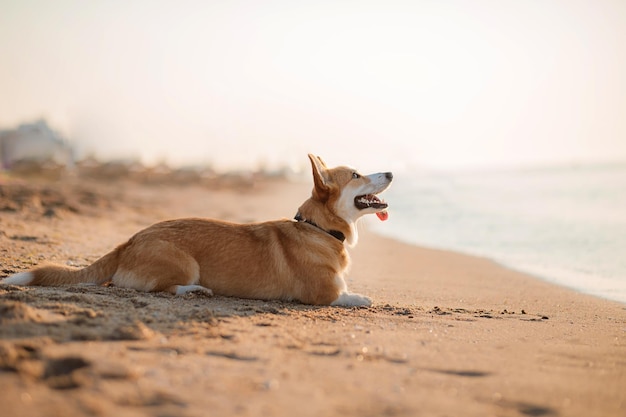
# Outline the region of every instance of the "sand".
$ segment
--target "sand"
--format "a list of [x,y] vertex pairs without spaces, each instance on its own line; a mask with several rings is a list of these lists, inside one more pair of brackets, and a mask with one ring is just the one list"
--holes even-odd
[[[626,306],[571,291],[502,267],[486,259],[415,247],[375,235],[362,228],[358,246],[351,251],[353,264],[348,284],[351,290],[373,297],[372,308],[312,307],[298,304],[188,295],[149,294],[113,287],[78,286],[45,288],[0,285],[0,400],[3,416],[334,416],[626,416]],[[187,216],[204,216],[246,222],[293,216],[310,191],[310,185],[275,180],[223,189],[189,186],[140,185],[133,182],[100,182],[70,179],[49,183],[0,178],[0,278],[45,262],[87,265],[142,228],[162,219]]]

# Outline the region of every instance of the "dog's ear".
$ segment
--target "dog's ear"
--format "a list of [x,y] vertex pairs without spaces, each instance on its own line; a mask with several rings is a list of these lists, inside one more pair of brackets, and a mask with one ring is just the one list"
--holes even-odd
[[310,157],[312,157],[316,158],[319,162],[322,168],[327,169],[327,165],[325,163],[321,158],[321,157],[310,154]]
[[312,154],[307,154],[311,162],[314,182],[314,186],[313,195],[321,201],[325,201],[329,198],[330,189],[326,172],[327,168],[324,162],[318,157]]

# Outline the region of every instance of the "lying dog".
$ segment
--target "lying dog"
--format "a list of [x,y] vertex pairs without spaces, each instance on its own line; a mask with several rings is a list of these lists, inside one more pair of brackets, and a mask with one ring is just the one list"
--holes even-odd
[[393,177],[390,172],[363,176],[350,167],[328,168],[320,158],[309,154],[312,167],[314,186],[311,197],[302,204],[294,220],[281,220],[250,224],[236,224],[216,220],[195,218],[173,220],[157,223],[141,231],[91,265],[82,269],[75,269],[59,266],[44,266],[6,278],[2,284],[49,286],[84,283],[103,284],[111,281],[115,286],[147,291],[162,291],[178,294],[194,291],[243,298],[273,300],[295,300],[312,305],[371,306],[370,298],[348,292],[344,278],[350,263],[344,242],[353,247],[357,240],[356,221],[365,214],[375,213],[384,221],[387,217],[387,204],[375,196],[389,186]]

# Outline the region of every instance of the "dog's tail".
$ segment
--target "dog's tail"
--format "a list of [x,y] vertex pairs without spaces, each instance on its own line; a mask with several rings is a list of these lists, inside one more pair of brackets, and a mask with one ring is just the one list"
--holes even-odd
[[111,280],[118,267],[119,259],[119,247],[112,251],[85,268],[79,269],[75,269],[63,266],[52,265],[40,267],[30,271],[16,274],[1,281],[2,284],[21,285],[52,286],[69,285],[83,283],[87,283],[101,285]]

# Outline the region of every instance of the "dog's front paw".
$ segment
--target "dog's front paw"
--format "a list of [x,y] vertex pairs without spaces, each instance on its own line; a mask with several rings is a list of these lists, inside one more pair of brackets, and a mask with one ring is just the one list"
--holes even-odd
[[368,297],[362,295],[343,292],[339,296],[336,300],[331,303],[332,306],[342,306],[347,307],[364,306],[368,307],[372,305],[372,300]]

